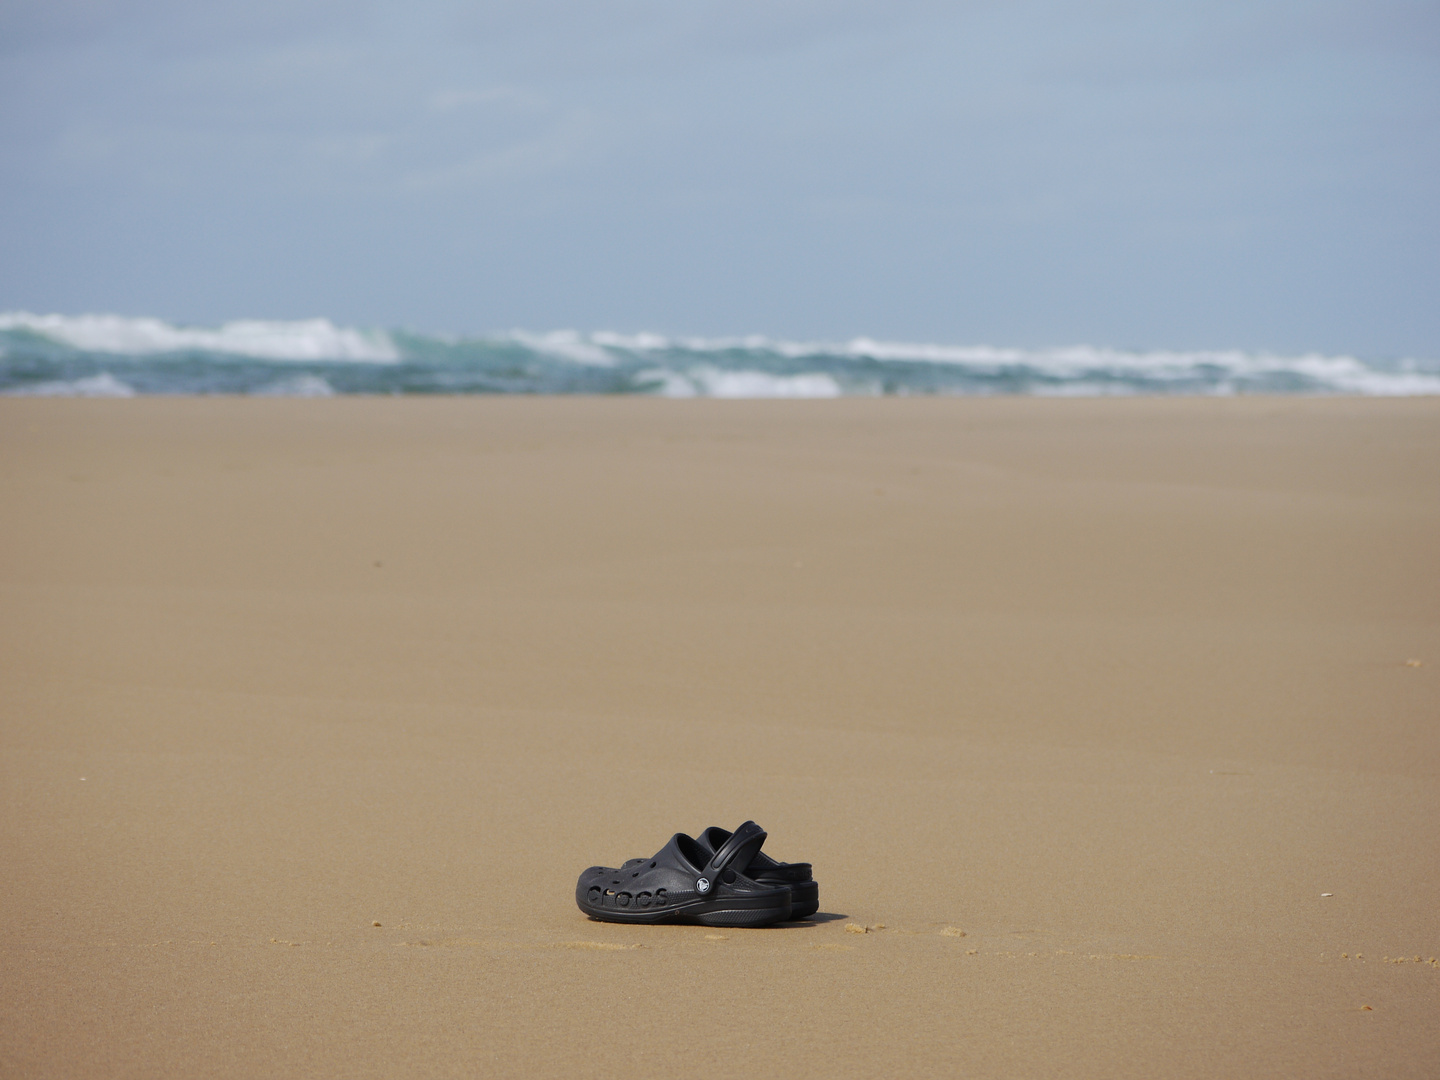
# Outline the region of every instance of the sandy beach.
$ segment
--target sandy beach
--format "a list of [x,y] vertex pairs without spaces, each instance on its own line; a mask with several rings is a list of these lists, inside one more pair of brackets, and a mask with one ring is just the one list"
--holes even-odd
[[[1435,1077],[1440,1046],[1440,399],[907,399],[771,402],[484,398],[0,400],[0,1075],[7,1077],[644,1076],[758,1072],[823,1077]],[[753,819],[770,831],[767,853],[815,864],[822,914],[811,922],[758,931],[589,922],[572,901],[581,869],[656,852],[673,833]]]

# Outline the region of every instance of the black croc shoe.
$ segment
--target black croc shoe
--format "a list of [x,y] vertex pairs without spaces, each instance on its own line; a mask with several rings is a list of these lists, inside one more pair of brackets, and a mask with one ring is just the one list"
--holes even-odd
[[631,923],[696,923],[709,926],[758,927],[785,921],[791,917],[791,889],[783,884],[760,884],[740,872],[754,859],[767,835],[755,822],[748,822],[716,847],[705,847],[687,835],[678,832],[653,859],[631,859],[620,868],[590,867],[578,878],[575,901],[583,913],[597,920]]
[[[780,863],[757,849],[747,867],[736,863],[750,879],[763,886],[785,885],[791,889],[791,920],[807,919],[819,910],[818,883],[814,881],[811,863]],[[707,854],[721,847],[732,838],[732,833],[713,826],[698,834],[697,841]]]

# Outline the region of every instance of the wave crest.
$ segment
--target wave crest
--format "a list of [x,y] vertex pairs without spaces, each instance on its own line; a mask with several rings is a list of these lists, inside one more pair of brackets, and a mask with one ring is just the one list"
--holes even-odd
[[0,314],[0,331],[21,330],[85,352],[135,356],[191,352],[217,353],[280,361],[314,361],[329,360],[378,363],[394,363],[401,358],[388,334],[338,327],[325,318],[291,321],[238,320],[213,329],[177,326],[155,318],[139,318],[105,314],[72,316],[12,312]]
[[520,330],[492,337],[455,337],[340,327],[325,319],[293,321],[234,321],[213,329],[178,326],[158,319],[102,315],[40,315],[19,312],[0,315],[0,393],[255,393],[321,396],[330,393],[611,393],[725,397],[831,397],[843,395],[1016,394],[1056,396],[1283,393],[1289,394],[1440,395],[1440,362],[1432,360],[1369,360],[1347,355],[1292,355],[1236,350],[1129,350],[1083,345],[1043,349],[885,341],[862,337],[840,342],[794,341],[757,336],[710,338],[565,330],[536,333]]

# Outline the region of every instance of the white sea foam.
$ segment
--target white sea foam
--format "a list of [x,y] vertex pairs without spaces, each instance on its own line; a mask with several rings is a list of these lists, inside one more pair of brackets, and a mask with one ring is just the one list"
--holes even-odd
[[655,392],[660,396],[670,398],[690,398],[699,396],[700,390],[693,381],[679,372],[662,368],[643,370],[637,373],[636,380],[639,385],[657,387]]
[[832,376],[821,373],[780,376],[753,370],[729,370],[700,366],[681,373],[662,370],[653,373],[662,384],[661,395],[671,397],[707,396],[721,398],[830,398],[842,396],[843,390]]
[[314,375],[302,375],[294,378],[278,380],[260,387],[252,391],[253,395],[275,397],[303,397],[307,398],[335,396],[335,390],[325,379]]
[[124,398],[134,397],[137,391],[108,373],[103,372],[97,375],[71,380],[58,380],[7,388],[0,392],[12,396],[79,397]]
[[1126,394],[1141,390],[1104,381],[1138,379],[1154,382],[1191,382],[1202,378],[1213,382],[1207,393],[1220,394],[1236,392],[1235,380],[1300,377],[1329,392],[1400,396],[1440,394],[1440,365],[1423,370],[1412,359],[1384,367],[1368,364],[1353,356],[1310,353],[1294,356],[1237,350],[1127,350],[1081,345],[1040,349],[879,341],[865,336],[842,342],[795,341],[758,336],[669,338],[657,334],[600,332],[589,336],[597,344],[641,354],[677,349],[693,353],[757,352],[791,360],[868,360],[888,364],[927,364],[954,367],[981,378],[1028,372],[1043,379],[1066,380],[1065,385],[1033,386],[1029,392],[1059,395]]
[[[1297,376],[1310,380],[1331,391],[1377,395],[1440,394],[1440,375],[1412,370],[1383,370],[1366,364],[1354,357],[1311,354],[1290,357],[1269,353],[1249,353],[1238,350],[1157,351],[1135,352],[1087,346],[1077,346],[1040,350],[1003,349],[986,346],[960,347],[878,342],[858,338],[845,346],[845,354],[888,362],[919,362],[963,366],[979,374],[996,374],[1006,369],[1024,368],[1049,378],[1082,380],[1061,393],[1125,393],[1123,389],[1085,381],[1087,376],[1103,375],[1169,381],[1189,380],[1205,372],[1219,372],[1225,376],[1210,393],[1234,392],[1233,378],[1250,379],[1279,376]],[[794,355],[816,355],[797,351]]]
[[554,331],[543,334],[536,334],[517,330],[511,332],[510,337],[515,341],[537,352],[582,364],[607,367],[614,366],[614,358],[597,339],[598,335],[583,336],[576,331],[568,330]]
[[894,341],[857,337],[845,341],[789,340],[755,335],[728,337],[675,337],[646,332],[519,331],[488,337],[388,334],[337,326],[328,320],[231,322],[214,329],[182,327],[157,319],[101,315],[68,316],[0,313],[0,385],[25,393],[120,393],[131,388],[101,371],[127,356],[119,371],[147,392],[323,395],[337,391],[314,371],[290,380],[261,365],[234,365],[231,357],[316,363],[364,363],[365,371],[347,370],[345,392],[657,392],[666,396],[767,397],[831,397],[843,394],[989,393],[1059,395],[1292,392],[1379,395],[1440,395],[1440,360],[1366,361],[1350,355],[1281,354],[1235,350],[1129,350],[1081,345],[1039,349]]
[[589,335],[590,340],[598,345],[637,352],[663,350],[669,348],[671,343],[669,338],[663,335],[646,332],[628,335],[605,331],[599,331]]
[[1126,385],[1109,382],[1076,380],[1072,382],[1050,383],[1043,383],[1032,388],[1030,392],[1034,397],[1113,397],[1134,396],[1137,392],[1135,388]]
[[229,322],[216,329],[180,327],[158,319],[105,315],[62,316],[16,312],[0,314],[0,330],[25,330],[84,351],[125,355],[148,355],[189,351],[229,354],[276,361],[339,361],[388,363],[401,359],[388,334],[338,327],[324,318],[293,321],[244,320]]

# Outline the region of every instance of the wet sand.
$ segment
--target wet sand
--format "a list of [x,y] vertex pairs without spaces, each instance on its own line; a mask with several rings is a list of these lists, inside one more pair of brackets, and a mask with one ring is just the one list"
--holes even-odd
[[[739,402],[445,399],[0,401],[0,1076],[637,1076],[759,1071],[822,1076],[1434,1076],[1440,1053],[1440,721],[1440,401],[1328,399]],[[587,865],[654,853],[671,834],[755,818],[771,832],[767,852],[815,863],[823,913],[814,923],[756,931],[594,924],[573,906],[574,877]]]

